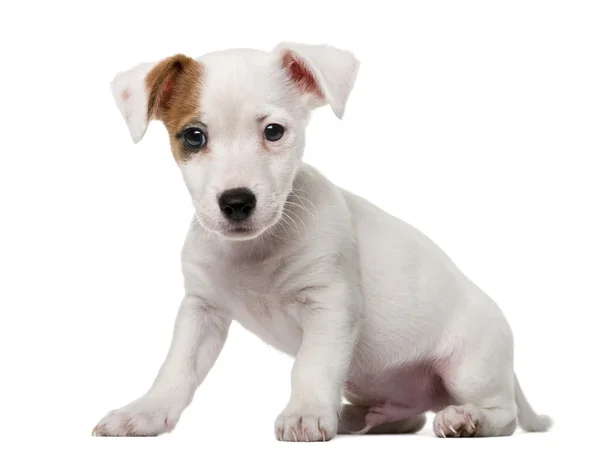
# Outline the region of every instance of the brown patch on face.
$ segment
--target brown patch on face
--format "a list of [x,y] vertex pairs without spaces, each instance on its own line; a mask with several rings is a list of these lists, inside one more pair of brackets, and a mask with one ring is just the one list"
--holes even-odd
[[290,78],[302,93],[309,93],[317,96],[321,98],[325,98],[316,79],[311,71],[302,60],[296,57],[290,50],[284,53],[282,60],[282,65],[287,71]]
[[162,61],[153,68],[146,77],[146,88],[148,92],[148,109],[147,114],[148,120],[155,119],[161,120],[165,125],[169,133],[172,151],[176,161],[185,162],[191,155],[175,136],[183,126],[198,116],[200,109],[200,92],[202,72],[202,67],[197,61],[182,54],[177,54]]
[[126,89],[121,93],[121,97],[123,101],[127,101],[130,98],[131,94],[129,90],[127,89]]

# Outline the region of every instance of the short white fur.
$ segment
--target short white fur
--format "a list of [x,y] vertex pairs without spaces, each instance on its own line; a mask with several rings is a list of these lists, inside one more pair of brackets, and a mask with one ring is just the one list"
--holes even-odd
[[[151,389],[134,402],[105,416],[94,429],[95,436],[155,435],[172,430],[213,365],[225,342],[233,319],[280,350],[294,357],[291,398],[275,421],[275,437],[289,441],[325,441],[340,433],[373,429],[364,418],[352,430],[342,427],[342,398],[367,409],[379,405],[366,384],[378,385],[378,377],[409,370],[416,363],[441,361],[450,400],[441,408],[425,408],[437,412],[433,430],[440,437],[464,435],[497,436],[513,434],[517,420],[526,431],[545,431],[551,426],[550,418],[536,414],[525,399],[513,371],[513,346],[511,330],[499,307],[461,271],[434,242],[418,230],[332,182],[303,160],[304,133],[311,110],[326,104],[342,118],[360,66],[353,54],[330,46],[282,43],[269,52],[241,49],[217,52],[198,58],[203,68],[200,120],[208,127],[209,152],[179,165],[196,210],[181,254],[186,293],[177,316],[171,346]],[[148,124],[144,77],[154,64],[144,64],[116,76],[112,91],[134,141],[142,140]],[[248,235],[232,235],[216,201],[222,190],[246,186],[256,194],[257,204]],[[325,98],[298,91],[280,64],[286,51],[302,61],[311,72]],[[259,136],[266,125],[274,122],[286,125],[285,137],[264,149]],[[402,431],[416,431],[423,424],[412,416]],[[390,395],[387,403],[402,404],[402,396]],[[120,94],[128,89],[127,100]]]

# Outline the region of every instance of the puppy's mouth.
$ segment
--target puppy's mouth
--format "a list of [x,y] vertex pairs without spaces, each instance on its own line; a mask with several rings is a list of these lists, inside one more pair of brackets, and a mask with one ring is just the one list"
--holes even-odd
[[274,212],[272,217],[265,222],[256,223],[256,221],[244,222],[239,224],[233,223],[229,223],[218,231],[219,234],[225,238],[232,240],[249,240],[254,239],[260,236],[276,223],[278,220],[280,215]]
[[259,231],[259,229],[249,227],[239,226],[232,226],[222,230],[220,232],[223,236],[235,239],[246,239],[254,237]]
[[260,236],[278,222],[281,215],[282,207],[277,206],[266,216],[261,213],[257,213],[250,219],[236,221],[214,218],[214,216],[204,212],[201,208],[196,207],[196,220],[205,229],[226,239],[236,241],[251,240]]

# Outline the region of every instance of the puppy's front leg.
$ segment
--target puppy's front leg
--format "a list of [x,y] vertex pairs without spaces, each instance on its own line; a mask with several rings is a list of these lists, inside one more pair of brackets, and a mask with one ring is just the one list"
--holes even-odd
[[325,441],[334,437],[337,432],[338,414],[341,403],[341,393],[357,334],[357,298],[345,284],[337,284],[327,288],[303,292],[301,299],[300,320],[303,331],[302,342],[294,363],[291,376],[291,396],[288,404],[275,422],[275,434],[278,440],[287,441]]
[[171,344],[166,358],[151,388],[145,395],[122,408],[108,413],[93,430],[95,436],[153,436],[173,429],[183,411],[190,403],[197,388],[202,382],[214,364],[225,342],[231,321],[228,315],[206,305],[203,299],[193,296],[186,296],[180,306],[176,319]]

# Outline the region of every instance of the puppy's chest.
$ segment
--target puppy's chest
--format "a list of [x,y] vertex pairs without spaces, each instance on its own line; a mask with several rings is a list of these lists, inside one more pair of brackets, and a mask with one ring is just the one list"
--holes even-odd
[[244,327],[255,334],[264,341],[278,349],[291,355],[295,355],[299,349],[302,332],[299,324],[278,296],[269,294],[258,294],[251,291],[243,292],[232,308],[234,319]]
[[223,282],[220,288],[225,289],[224,296],[234,319],[245,328],[269,344],[282,351],[291,355],[295,355],[299,349],[302,331],[295,315],[298,303],[294,302],[294,293],[278,285],[278,272],[270,269],[237,269],[233,267],[229,273],[228,286]]

